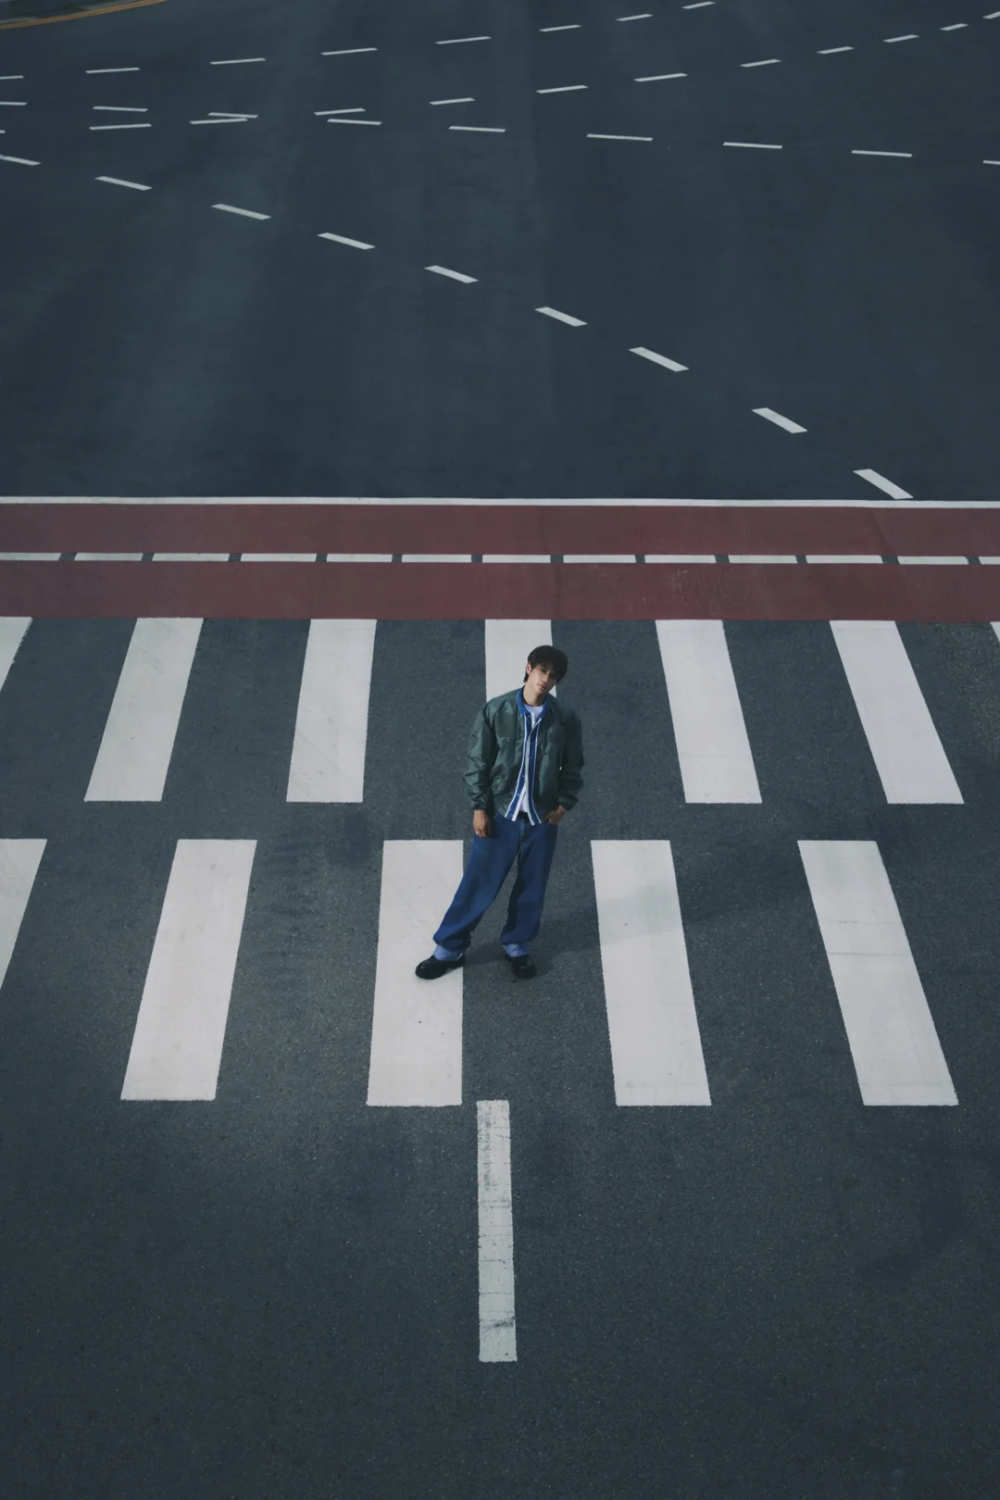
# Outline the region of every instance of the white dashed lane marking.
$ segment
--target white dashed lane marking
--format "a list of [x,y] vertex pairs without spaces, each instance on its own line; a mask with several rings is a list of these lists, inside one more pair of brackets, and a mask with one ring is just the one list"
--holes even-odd
[[40,162],[14,156],[4,155],[0,155],[0,160],[12,163],[33,166],[40,165]]
[[645,142],[652,142],[654,138],[650,137],[643,137],[627,135],[622,135],[595,133],[588,133],[587,138],[590,139]]
[[123,112],[144,113],[148,112],[148,107],[108,106],[94,105],[93,110],[99,112]]
[[151,190],[149,186],[110,176],[99,176],[94,180],[106,183],[140,191],[147,191]]
[[749,68],[774,64],[778,63],[782,60],[775,58],[767,59],[749,62],[739,65],[744,68]]
[[354,248],[365,250],[371,250],[375,248],[374,245],[365,242],[361,242],[351,238],[338,235],[331,232],[323,232],[318,237]]
[[325,51],[321,53],[322,56],[329,57],[345,55],[354,55],[362,53],[369,53],[379,50],[374,46],[361,48],[343,49],[331,51]]
[[807,429],[770,408],[754,408],[754,413],[792,433],[801,433],[806,431]]
[[271,216],[257,212],[222,203],[212,204],[213,209],[222,211],[236,215],[262,221],[269,220]]
[[547,306],[536,308],[537,312],[575,327],[586,326],[585,322]]
[[458,131],[484,133],[506,133],[506,127],[487,127],[463,125],[450,125],[449,130],[454,131]]
[[336,116],[326,120],[328,124],[360,125],[375,126],[381,126],[383,122],[375,120],[367,119],[348,118],[341,116]]
[[435,45],[446,45],[480,42],[491,40],[490,36],[483,35],[478,36],[438,40]]
[[913,153],[876,150],[854,149],[851,154],[857,155],[887,157],[906,158],[912,158]]
[[642,346],[631,348],[630,352],[647,360],[675,372],[684,372],[688,370],[686,366]]
[[641,77],[637,77],[634,81],[641,83],[652,81],[662,81],[687,77],[687,73],[674,73],[665,75],[652,75]]
[[874,470],[868,468],[855,470],[854,473],[895,499],[908,500],[913,498],[910,494]]
[[140,71],[139,66],[131,66],[129,67],[106,68],[96,69],[87,69],[86,72],[89,75],[110,74]]
[[754,149],[782,150],[783,146],[779,144],[759,143],[732,141],[723,141],[723,147],[734,147]]
[[352,114],[365,113],[364,107],[350,107],[341,109],[313,111],[315,115],[321,117]]
[[431,105],[436,106],[458,104],[468,102],[475,102],[474,97],[470,96],[466,97],[429,101]]
[[581,29],[580,23],[573,23],[563,25],[540,28],[540,32],[544,33],[548,33],[571,30],[572,29]]
[[468,284],[474,284],[477,279],[456,271],[437,265],[431,265],[424,268],[428,271]]
[[253,57],[249,58],[214,60],[209,64],[213,66],[232,65],[239,65],[266,62],[266,57]]
[[92,125],[88,127],[91,131],[122,130],[144,128],[152,128],[150,122],[130,122],[126,123],[99,125]]
[[855,49],[851,46],[840,46],[819,50],[817,55],[831,55],[851,51]]
[[582,85],[575,85],[552,87],[535,90],[539,94],[550,94],[573,91],[577,91],[586,89],[590,86]]

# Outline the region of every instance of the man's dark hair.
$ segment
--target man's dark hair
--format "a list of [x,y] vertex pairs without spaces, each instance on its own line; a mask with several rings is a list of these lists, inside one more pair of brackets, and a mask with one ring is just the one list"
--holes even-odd
[[[568,669],[568,658],[563,651],[551,645],[542,645],[533,649],[528,657],[528,664],[531,669],[540,666],[550,667],[557,673],[557,682],[562,680]],[[524,680],[528,680],[526,672]]]

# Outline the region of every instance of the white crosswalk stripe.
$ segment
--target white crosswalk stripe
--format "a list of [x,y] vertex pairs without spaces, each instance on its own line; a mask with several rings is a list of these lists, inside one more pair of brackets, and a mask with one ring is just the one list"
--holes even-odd
[[4,980],[46,844],[45,839],[0,839],[0,987]]
[[722,622],[709,620],[655,622],[668,695],[686,801],[694,803],[760,803],[761,796]]
[[377,622],[365,620],[313,620],[310,625],[297,709],[287,794],[288,802],[333,803],[360,803],[363,798],[369,700]]

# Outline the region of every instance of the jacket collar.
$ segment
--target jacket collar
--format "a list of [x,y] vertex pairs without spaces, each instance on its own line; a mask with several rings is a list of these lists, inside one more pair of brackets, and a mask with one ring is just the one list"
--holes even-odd
[[[527,706],[523,698],[523,686],[516,694],[516,700],[519,713],[521,717],[528,717]],[[545,718],[549,705],[549,698],[547,698],[542,706],[542,714],[540,715],[539,722]]]

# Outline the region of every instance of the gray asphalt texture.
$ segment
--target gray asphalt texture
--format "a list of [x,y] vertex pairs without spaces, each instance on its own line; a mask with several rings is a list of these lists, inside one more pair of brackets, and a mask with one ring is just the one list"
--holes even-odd
[[[206,622],[162,803],[132,807],[83,803],[132,622],[34,622],[0,696],[0,837],[49,840],[0,999],[0,1472],[11,1499],[386,1500],[967,1500],[996,1490],[1000,1132],[998,978],[1000,647],[988,627],[902,626],[903,638],[964,797],[964,807],[887,807],[826,626],[729,624],[726,631],[764,798],[760,807],[685,806],[653,625],[556,623],[572,667],[560,695],[582,713],[587,760],[584,799],[562,828],[532,983],[516,984],[498,952],[503,896],[484,923],[466,971],[462,1108],[375,1110],[365,1107],[383,839],[470,837],[461,779],[468,724],[484,693],[481,623],[378,624],[363,805],[317,808],[283,801],[307,622]],[[0,494],[873,496],[851,470],[871,464],[923,498],[995,498],[999,308],[990,249],[1000,227],[990,116],[1000,37],[964,5],[750,4],[750,0],[618,26],[635,5],[489,3],[234,5],[172,0],[144,11],[0,34],[0,73],[24,72],[29,109],[3,111],[0,151],[42,161],[0,177],[10,232],[0,246]],[[795,842],[803,837],[878,841],[960,1101],[956,1110],[864,1108]],[[615,1108],[589,847],[600,838],[671,839],[712,1101],[710,1110]],[[122,1104],[121,1082],[176,840],[215,837],[258,840],[216,1100],[210,1104]],[[519,1362],[485,1367],[477,1361],[476,1100],[510,1100]],[[503,137],[452,134],[427,100],[467,93]],[[149,105],[151,131],[89,133],[93,103]],[[381,129],[326,128],[311,111],[358,104]],[[634,74],[688,70],[684,96],[638,90]],[[588,129],[666,136],[675,150],[652,147],[586,141]],[[692,366],[677,378],[627,354],[640,343]],[[260,112],[246,126],[190,127],[213,108]],[[810,428],[794,438],[751,414],[768,404]],[[721,150],[727,138],[789,142],[780,154]],[[852,147],[919,151],[913,162],[851,158]],[[545,302],[590,321],[573,331],[532,312]],[[423,272],[434,261],[483,278],[466,288]],[[318,241],[323,229],[376,243],[370,255]],[[265,224],[210,211],[218,200],[275,215]],[[154,185],[143,196],[93,182],[99,172]],[[433,39],[482,31],[489,47],[435,48]],[[209,59],[260,54],[267,66],[210,69]],[[533,89],[579,81],[589,94],[538,98]],[[369,46],[370,56],[320,60],[322,48]],[[851,57],[814,59],[812,47],[856,43]],[[85,68],[136,65],[141,73],[87,78]],[[543,37],[537,27],[580,20],[585,30]],[[921,43],[880,43],[912,28]]]

